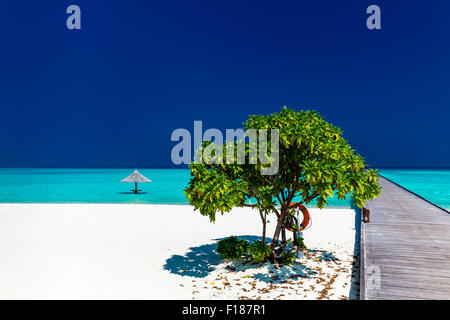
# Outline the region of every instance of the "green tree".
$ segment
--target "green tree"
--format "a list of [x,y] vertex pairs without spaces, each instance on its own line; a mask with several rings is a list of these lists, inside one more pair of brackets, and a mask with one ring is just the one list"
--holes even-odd
[[[351,195],[354,205],[362,209],[365,202],[380,195],[377,170],[366,170],[363,158],[355,152],[343,137],[340,129],[327,122],[315,111],[298,111],[285,107],[280,112],[269,115],[252,115],[244,124],[245,130],[277,129],[279,134],[279,169],[274,175],[261,175],[261,169],[270,165],[252,161],[249,143],[242,141],[227,142],[235,146],[234,156],[227,159],[225,152],[213,152],[203,157],[206,161],[190,164],[191,178],[185,190],[187,201],[214,223],[216,213],[224,214],[233,208],[246,206],[258,209],[263,226],[263,240],[265,237],[267,214],[274,213],[277,218],[277,225],[272,239],[271,248],[278,246],[280,233],[284,232],[283,223],[291,210],[301,204],[306,205],[315,200],[319,208],[326,207],[328,197],[336,196],[342,200]],[[238,145],[244,145],[246,163],[236,164]],[[211,142],[205,142],[199,152],[204,152]],[[284,236],[282,247],[287,243]],[[294,199],[298,204],[291,205]],[[297,235],[294,231],[294,244]],[[253,200],[251,204],[247,203],[249,199]],[[269,155],[273,162],[273,154]],[[269,149],[274,148],[270,144]]]

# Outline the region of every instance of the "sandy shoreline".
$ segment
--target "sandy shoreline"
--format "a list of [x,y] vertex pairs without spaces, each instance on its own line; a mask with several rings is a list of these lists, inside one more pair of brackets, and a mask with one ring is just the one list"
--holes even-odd
[[[189,206],[174,205],[72,204],[0,204],[0,299],[247,299],[339,299],[354,298],[358,290],[357,268],[359,259],[354,259],[356,231],[354,222],[359,219],[351,209],[309,209],[314,223],[312,227],[304,232],[305,242],[309,249],[301,265],[276,269],[269,265],[243,265],[222,261],[215,252],[217,240],[231,235],[242,236],[252,239],[260,235],[261,224],[258,213],[247,208],[237,209],[224,216],[219,216],[214,225]],[[268,225],[268,236],[273,233],[275,218]]]

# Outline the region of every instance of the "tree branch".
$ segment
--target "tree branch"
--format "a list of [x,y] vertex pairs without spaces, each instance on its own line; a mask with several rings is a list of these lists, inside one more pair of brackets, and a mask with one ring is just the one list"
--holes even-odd
[[315,195],[311,195],[311,196],[304,199],[300,202],[299,202],[294,205],[289,207],[290,209],[294,209],[298,207],[302,204],[315,198],[319,196],[318,194],[313,194]]
[[276,208],[277,207],[273,207],[273,211],[274,211],[278,219],[280,216],[280,214]]
[[263,225],[265,222],[265,221],[262,211],[260,202],[259,198],[257,198],[258,208],[259,213],[262,220]]

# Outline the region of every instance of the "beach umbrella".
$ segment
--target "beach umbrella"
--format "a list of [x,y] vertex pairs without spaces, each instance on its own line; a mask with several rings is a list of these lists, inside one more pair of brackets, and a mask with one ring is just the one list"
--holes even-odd
[[151,180],[150,180],[138,172],[138,170],[135,170],[133,173],[121,181],[122,182],[126,182],[135,183],[135,189],[131,191],[133,191],[136,195],[138,192],[143,190],[138,190],[137,184],[138,182],[141,183],[151,182]]

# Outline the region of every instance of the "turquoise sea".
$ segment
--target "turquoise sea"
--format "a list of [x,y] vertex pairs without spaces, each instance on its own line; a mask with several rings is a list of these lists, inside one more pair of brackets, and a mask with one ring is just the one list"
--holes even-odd
[[439,169],[423,169],[419,170],[405,169],[383,169],[379,171],[381,175],[393,181],[407,189],[440,206],[447,209],[450,209],[450,169],[445,170]]
[[[189,171],[185,169],[138,169],[142,174],[151,179],[152,183],[140,184],[139,187],[144,193],[136,195],[129,191],[135,186],[128,183],[119,183],[123,179],[132,173],[135,169],[39,169],[17,168],[0,168],[0,203],[131,203],[154,204],[187,204],[183,193],[183,189],[189,181]],[[380,170],[381,174],[443,207],[450,208],[450,170],[387,170]],[[350,199],[340,201],[332,197],[329,201],[329,207],[350,207]]]

